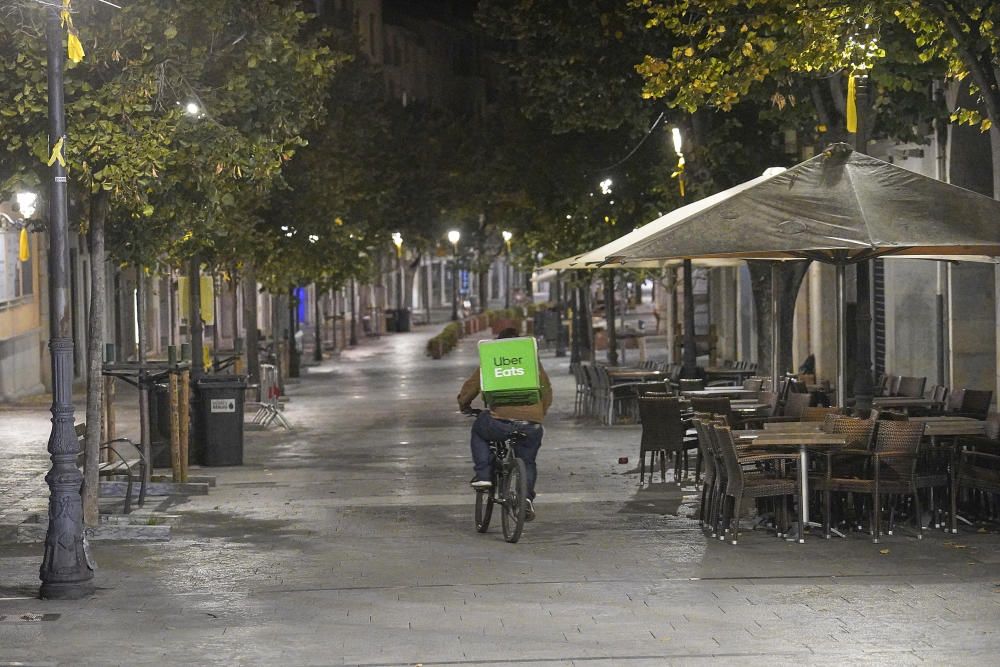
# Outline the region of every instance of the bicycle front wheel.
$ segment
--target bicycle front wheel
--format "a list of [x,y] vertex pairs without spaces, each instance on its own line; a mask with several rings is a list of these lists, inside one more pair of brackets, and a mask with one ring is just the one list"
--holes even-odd
[[501,493],[502,503],[502,525],[505,541],[512,543],[517,542],[521,536],[525,520],[526,509],[527,479],[525,462],[518,458],[514,458],[513,463],[503,480]]
[[490,522],[495,500],[495,485],[489,489],[476,492],[475,519],[477,532],[483,533],[487,532]]

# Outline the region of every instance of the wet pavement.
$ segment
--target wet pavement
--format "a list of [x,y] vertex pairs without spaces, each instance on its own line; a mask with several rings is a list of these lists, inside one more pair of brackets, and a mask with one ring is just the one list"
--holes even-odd
[[[467,436],[470,421],[454,412],[454,395],[474,364],[475,341],[466,338],[458,351],[436,362],[422,355],[428,331],[382,338],[311,369],[290,390],[286,414],[296,429],[248,433],[244,467],[210,469],[219,480],[208,496],[154,500],[174,526],[170,543],[93,543],[99,592],[86,602],[44,602],[36,599],[40,544],[0,544],[0,664],[77,664],[502,665],[825,664],[995,664],[1000,644],[1000,534],[967,531],[955,536],[933,531],[922,541],[900,533],[875,546],[862,535],[828,541],[812,537],[802,546],[749,530],[735,546],[706,538],[693,519],[694,485],[654,484],[640,491],[635,466],[640,431],[636,426],[601,427],[572,418],[573,384],[564,359],[542,356],[557,391],[539,460],[538,515],[517,545],[504,543],[498,526],[483,536],[474,532]],[[0,472],[0,500],[27,507],[37,499],[47,425],[37,412],[0,412],[0,449],[24,479]],[[23,434],[38,433],[41,456]]]

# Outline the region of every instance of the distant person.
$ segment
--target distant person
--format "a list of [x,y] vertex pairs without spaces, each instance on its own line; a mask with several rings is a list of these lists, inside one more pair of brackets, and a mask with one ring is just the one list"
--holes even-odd
[[[536,457],[542,442],[543,433],[542,422],[546,413],[552,402],[552,392],[550,380],[539,362],[538,367],[541,386],[540,401],[529,405],[507,405],[490,407],[479,414],[472,426],[470,442],[475,474],[470,484],[477,490],[492,488],[492,463],[489,442],[505,439],[517,430],[527,436],[515,446],[515,455],[525,462],[527,474],[527,501],[526,520],[531,521],[535,516],[533,501],[535,497]],[[467,411],[480,392],[480,370],[476,369],[464,383],[457,398],[460,410]],[[515,328],[509,327],[504,329],[497,335],[497,339],[516,338],[519,334]]]

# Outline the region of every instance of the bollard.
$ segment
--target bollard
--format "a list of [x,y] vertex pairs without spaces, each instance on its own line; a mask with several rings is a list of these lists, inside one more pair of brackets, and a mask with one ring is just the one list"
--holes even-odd
[[179,388],[178,383],[178,373],[172,370],[168,374],[168,392],[170,416],[170,449],[172,476],[173,482],[181,482],[183,478],[183,470],[181,464]]
[[180,424],[179,441],[181,481],[187,482],[190,429],[190,369],[183,369],[180,374],[179,383],[180,394],[179,407],[180,411],[179,420]]

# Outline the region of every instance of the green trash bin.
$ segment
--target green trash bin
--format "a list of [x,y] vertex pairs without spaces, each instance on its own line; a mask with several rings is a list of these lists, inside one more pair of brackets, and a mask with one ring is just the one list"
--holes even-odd
[[195,385],[198,396],[199,414],[198,426],[200,438],[203,448],[203,461],[205,466],[234,466],[243,464],[244,400],[247,383],[245,376],[231,375],[211,375],[200,378]]

